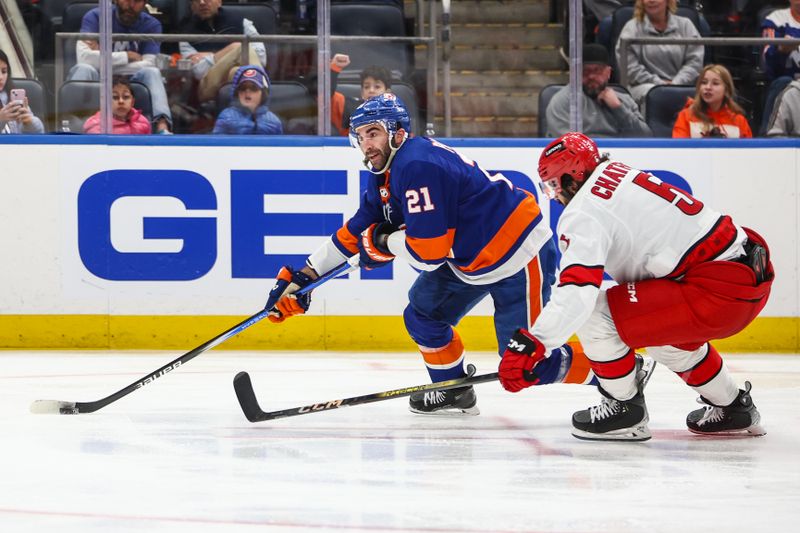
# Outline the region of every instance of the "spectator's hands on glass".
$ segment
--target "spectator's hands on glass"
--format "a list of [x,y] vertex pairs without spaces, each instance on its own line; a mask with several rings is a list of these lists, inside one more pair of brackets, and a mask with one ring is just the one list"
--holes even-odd
[[611,109],[617,109],[622,105],[620,100],[615,90],[611,87],[607,87],[597,94],[597,101],[603,103]]

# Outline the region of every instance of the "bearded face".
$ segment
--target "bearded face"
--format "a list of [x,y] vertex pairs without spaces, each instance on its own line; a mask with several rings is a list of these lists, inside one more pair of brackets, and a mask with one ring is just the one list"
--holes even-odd
[[611,67],[603,64],[589,64],[583,66],[583,72],[582,85],[584,94],[591,98],[595,98],[607,87],[610,77],[611,71]]

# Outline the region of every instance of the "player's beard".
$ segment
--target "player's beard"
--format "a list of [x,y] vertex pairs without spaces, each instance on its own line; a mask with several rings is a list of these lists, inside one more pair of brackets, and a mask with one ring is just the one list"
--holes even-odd
[[[384,149],[372,151],[364,155],[364,163],[370,163],[374,169],[380,169],[385,166],[389,156],[391,152],[388,145]],[[377,152],[381,154],[382,157],[375,161],[371,160],[368,156],[373,155]]]
[[605,82],[595,86],[587,86],[585,83],[583,86],[583,91],[585,95],[593,99],[597,97],[609,84]]
[[137,13],[132,9],[122,10],[118,8],[118,17],[123,26],[129,27],[133,25],[139,17],[139,13]]

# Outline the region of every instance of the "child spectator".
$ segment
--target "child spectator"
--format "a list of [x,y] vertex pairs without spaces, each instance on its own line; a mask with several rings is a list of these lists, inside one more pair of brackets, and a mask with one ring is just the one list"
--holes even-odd
[[29,107],[27,98],[11,101],[11,92],[13,85],[10,62],[4,51],[0,50],[0,134],[29,133],[44,133],[44,127],[42,121],[32,113]]
[[[135,100],[130,83],[125,76],[114,76],[112,80],[112,134],[151,134],[151,123],[135,106]],[[87,119],[83,126],[84,133],[93,134],[101,133],[101,120],[99,111]]]
[[279,117],[269,110],[267,105],[269,92],[269,79],[267,74],[260,65],[247,65],[238,68],[234,75],[232,82],[232,100],[231,105],[223,110],[218,116],[212,133],[219,134],[256,134],[275,135],[283,133],[283,126]]
[[[363,101],[378,95],[391,92],[391,73],[384,67],[374,65],[365,68],[360,74],[361,92],[360,98],[347,98],[339,92],[335,92],[331,100],[331,117],[333,125],[341,135],[347,136],[349,132],[349,120],[352,113]],[[334,59],[342,55],[347,60],[345,65],[337,68],[332,60],[331,69],[336,72],[340,72],[349,62],[349,57],[343,54],[337,54]]]
[[711,64],[704,67],[696,85],[696,94],[694,99],[688,99],[686,106],[679,114],[673,129],[673,138],[702,138],[707,137],[752,138],[752,132],[742,109],[735,101],[735,90],[731,74],[723,65]]

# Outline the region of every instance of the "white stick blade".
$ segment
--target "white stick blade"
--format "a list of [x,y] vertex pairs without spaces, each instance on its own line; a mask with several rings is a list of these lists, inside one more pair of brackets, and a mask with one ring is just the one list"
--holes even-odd
[[68,402],[52,400],[35,400],[30,407],[30,412],[34,414],[62,414],[62,409],[72,410],[76,407],[74,402]]

